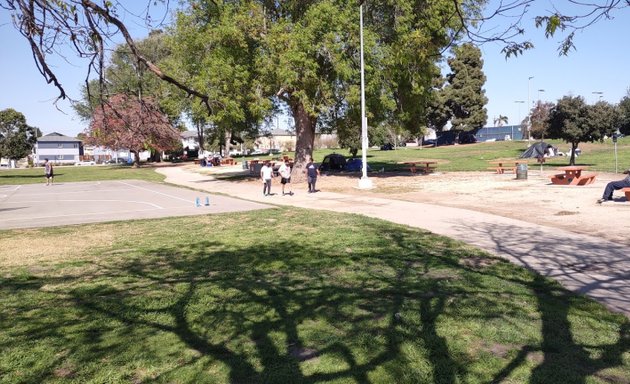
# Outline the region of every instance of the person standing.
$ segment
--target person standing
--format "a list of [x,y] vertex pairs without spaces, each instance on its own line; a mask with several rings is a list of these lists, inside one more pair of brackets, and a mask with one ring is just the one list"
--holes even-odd
[[49,162],[48,158],[45,158],[44,167],[45,169],[46,185],[52,185],[54,176],[53,166],[51,162]]
[[316,188],[316,184],[317,178],[320,173],[318,168],[317,168],[313,162],[311,157],[309,157],[308,162],[305,168],[305,171],[307,175],[308,189],[308,193],[313,193],[317,192]]
[[271,195],[271,183],[273,175],[273,169],[269,162],[270,161],[265,161],[265,162],[262,168],[261,167],[260,175],[263,182],[263,195],[266,196]]
[[603,202],[613,200],[613,191],[625,188],[630,188],[630,169],[627,170],[622,173],[629,175],[621,180],[609,182],[606,186],[604,192],[602,198],[598,199],[597,202],[598,204],[602,204]]
[[288,160],[284,162],[283,162],[279,168],[279,173],[281,177],[282,193],[283,197],[285,194],[285,187],[288,183],[289,185],[289,192],[288,194],[292,197],[293,193],[290,186],[291,178],[291,168]]

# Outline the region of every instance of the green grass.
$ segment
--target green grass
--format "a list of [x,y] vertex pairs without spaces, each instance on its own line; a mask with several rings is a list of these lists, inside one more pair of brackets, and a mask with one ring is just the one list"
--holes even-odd
[[[462,171],[487,171],[488,160],[517,158],[528,146],[527,141],[500,141],[467,145],[447,146],[432,148],[402,147],[394,151],[368,150],[368,162],[373,172],[382,168],[386,171],[399,170],[403,167],[400,163],[407,161],[424,159],[439,161],[438,169],[443,172]],[[108,180],[136,179],[159,182],[165,178],[154,171],[150,165],[137,168],[125,166],[80,166],[55,167],[55,182],[66,182]],[[592,171],[615,172],[614,145],[609,141],[605,143],[580,143],[583,154],[576,159],[576,164],[588,166]],[[31,184],[44,182],[43,167],[29,169],[0,169],[0,185],[13,184]],[[619,172],[630,167],[630,138],[619,139],[617,150],[618,154],[618,168]],[[349,156],[348,151],[339,149],[326,149],[314,151],[315,162],[321,162],[325,155],[334,152]],[[555,157],[544,164],[548,168],[568,165],[569,157]],[[571,145],[555,140],[547,141],[557,146],[565,153]],[[260,159],[270,159],[275,156],[259,156]],[[531,166],[538,166],[533,159]],[[220,178],[233,178],[234,176],[224,176]],[[283,154],[293,156],[292,152]],[[252,157],[245,157],[246,161]]]
[[[128,166],[58,166],[53,169],[55,174],[54,181],[59,183],[70,182],[108,180],[115,180],[136,179],[157,182],[164,181],[164,176],[155,172],[153,167],[147,166],[136,168]],[[44,172],[43,166],[38,168],[16,169],[6,169],[0,170],[0,185],[34,184],[39,183],[45,183]]]
[[[450,146],[444,146],[432,148],[402,147],[395,150],[387,151],[372,149],[368,151],[368,163],[372,170],[379,170],[383,167],[386,171],[401,168],[400,162],[423,159],[439,161],[438,169],[445,172],[454,171],[486,171],[488,166],[488,160],[499,159],[516,159],[526,150],[529,145],[527,141],[497,141],[477,144]],[[581,143],[582,155],[576,158],[576,165],[584,165],[595,171],[615,172],[614,145],[610,140],[604,143]],[[617,150],[619,171],[630,168],[630,138],[619,139]],[[556,167],[569,165],[569,157],[555,157],[545,163],[545,167]],[[348,150],[319,150],[315,152],[314,157],[317,162],[322,161],[325,155],[334,152],[349,156]],[[569,151],[570,145],[556,140],[545,140],[545,142],[550,143],[560,148],[564,152]],[[532,158],[532,166],[537,166],[536,160]],[[361,157],[361,151],[357,156]]]
[[552,281],[460,243],[419,230],[361,216],[285,208],[248,213],[138,221],[0,232],[0,383],[121,383],[320,383],[630,383],[630,324],[624,316],[612,314],[592,300],[570,293]]

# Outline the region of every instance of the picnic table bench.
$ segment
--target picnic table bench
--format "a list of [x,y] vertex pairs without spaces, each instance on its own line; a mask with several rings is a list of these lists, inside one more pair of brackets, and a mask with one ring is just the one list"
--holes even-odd
[[519,164],[526,164],[529,162],[522,160],[495,160],[488,162],[493,165],[487,168],[490,170],[494,170],[496,174],[503,174],[507,171],[514,172]]
[[436,169],[437,162],[435,161],[407,161],[409,162],[404,162],[403,164],[408,166],[411,173],[415,173],[419,170],[426,174],[434,172]]
[[578,186],[587,185],[593,183],[597,174],[595,173],[582,173],[587,167],[577,166],[570,166],[566,167],[557,168],[565,172],[562,174],[556,174],[551,177],[551,183],[558,185],[580,185]]

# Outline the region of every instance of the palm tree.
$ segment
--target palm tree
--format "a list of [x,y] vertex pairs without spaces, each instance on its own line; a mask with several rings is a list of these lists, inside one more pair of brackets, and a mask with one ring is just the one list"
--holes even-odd
[[499,117],[495,117],[494,122],[495,126],[500,127],[504,126],[503,125],[508,123],[508,117],[503,115],[499,115]]

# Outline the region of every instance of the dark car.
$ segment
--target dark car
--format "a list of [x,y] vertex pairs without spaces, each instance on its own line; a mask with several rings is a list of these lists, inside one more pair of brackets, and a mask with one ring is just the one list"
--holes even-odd
[[394,145],[390,143],[387,143],[383,145],[379,148],[382,150],[394,150]]
[[115,159],[113,158],[106,161],[105,160],[105,164],[125,164],[129,161],[127,159],[123,158],[117,158]]

